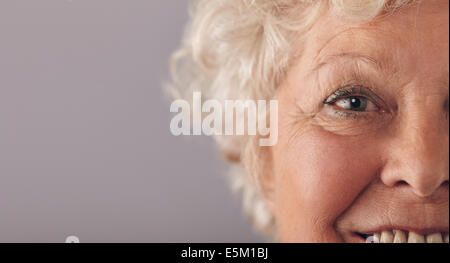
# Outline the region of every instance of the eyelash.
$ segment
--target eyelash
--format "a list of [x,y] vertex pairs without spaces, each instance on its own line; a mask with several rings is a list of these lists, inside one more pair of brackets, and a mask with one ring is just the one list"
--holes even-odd
[[[377,103],[380,99],[368,89],[362,86],[351,86],[349,87],[344,87],[336,91],[330,96],[323,101],[323,104],[333,106],[338,101],[342,99],[353,97],[360,97],[364,98],[368,100],[375,105],[378,109],[382,109],[381,104]],[[362,111],[355,111],[339,109],[337,107],[333,107],[333,113],[341,117],[354,119],[363,117],[367,117],[372,112]],[[373,99],[374,96],[378,99]]]

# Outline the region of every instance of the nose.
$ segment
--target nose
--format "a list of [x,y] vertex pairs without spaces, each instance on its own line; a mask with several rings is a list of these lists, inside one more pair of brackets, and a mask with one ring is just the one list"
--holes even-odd
[[400,185],[407,185],[417,196],[426,197],[432,195],[438,188],[446,185],[448,188],[449,172],[449,137],[448,110],[444,107],[440,107],[442,100],[436,97],[427,97],[411,101],[408,111],[399,112],[397,122],[390,135],[390,142],[386,148],[386,154],[388,157],[386,164],[381,174],[381,180],[388,186],[392,187]]

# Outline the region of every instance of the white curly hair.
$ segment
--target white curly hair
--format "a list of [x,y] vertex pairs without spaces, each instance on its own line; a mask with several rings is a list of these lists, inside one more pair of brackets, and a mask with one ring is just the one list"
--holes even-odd
[[[379,16],[391,14],[399,8],[417,1],[411,0],[192,0],[190,11],[190,21],[186,28],[181,48],[174,53],[171,60],[172,84],[168,86],[174,98],[191,99],[193,91],[200,91],[205,99],[215,99],[222,102],[228,99],[258,99],[269,100],[273,97],[293,59],[301,52],[301,44],[302,38],[324,11],[331,8],[351,23],[365,23]],[[259,182],[264,170],[265,158],[254,136],[215,136],[220,151],[231,165],[231,185],[234,190],[242,194],[243,208],[255,228],[268,237],[276,240],[276,220],[266,207]]]

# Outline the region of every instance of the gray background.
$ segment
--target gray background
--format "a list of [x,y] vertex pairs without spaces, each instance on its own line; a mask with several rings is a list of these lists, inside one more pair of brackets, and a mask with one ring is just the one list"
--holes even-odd
[[170,114],[169,109],[170,101],[161,88],[161,84],[168,80],[168,56],[178,47],[187,17],[187,1],[173,0],[0,0],[0,242],[63,242],[68,235],[77,235],[82,242],[256,242],[263,240],[251,228],[241,211],[240,199],[230,193],[226,178],[226,167],[221,161],[210,138],[200,137],[173,137],[169,131]]

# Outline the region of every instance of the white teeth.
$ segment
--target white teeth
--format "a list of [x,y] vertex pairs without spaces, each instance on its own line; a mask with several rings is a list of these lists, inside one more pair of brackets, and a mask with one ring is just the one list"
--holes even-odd
[[367,236],[366,241],[366,243],[380,243],[380,235],[377,233],[375,233],[375,234],[371,236]]
[[380,241],[380,243],[392,243],[394,239],[394,237],[392,231],[384,230],[386,231],[382,231]]
[[373,237],[374,237],[375,244],[376,243],[380,243],[381,238],[381,234],[379,233],[375,233]]
[[443,243],[442,237],[441,233],[433,233],[435,234],[430,234],[426,236],[426,242],[429,243]]
[[400,230],[394,230],[395,235],[394,237],[394,241],[392,242],[397,243],[406,243],[407,241],[406,233],[404,231]]
[[381,232],[375,233],[371,236],[367,236],[366,243],[449,243],[449,232],[441,233],[435,233],[426,235],[421,235],[413,232],[409,232],[401,230],[395,230],[391,231],[389,230],[385,230]]
[[419,235],[419,234],[413,232],[409,232],[408,241],[408,243],[425,243],[425,239],[423,235]]

